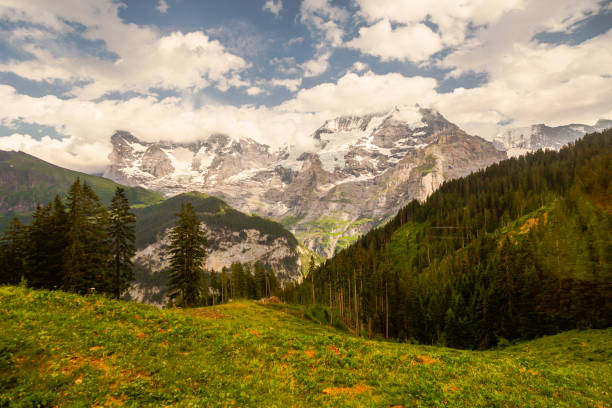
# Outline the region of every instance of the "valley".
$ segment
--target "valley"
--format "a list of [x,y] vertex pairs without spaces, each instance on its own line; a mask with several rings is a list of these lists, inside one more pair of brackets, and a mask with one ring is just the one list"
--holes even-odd
[[0,408],[234,407],[511,408],[612,408],[612,0],[208,0],[0,0]]

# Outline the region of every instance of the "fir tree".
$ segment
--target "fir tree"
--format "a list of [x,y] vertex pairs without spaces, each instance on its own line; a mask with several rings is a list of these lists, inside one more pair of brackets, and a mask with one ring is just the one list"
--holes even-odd
[[174,305],[185,307],[197,305],[201,298],[201,283],[203,272],[203,266],[205,262],[207,241],[191,203],[181,204],[181,209],[178,215],[177,224],[170,232],[170,243],[169,247],[170,259],[169,284],[169,296]]
[[118,300],[121,295],[129,286],[130,282],[134,280],[134,276],[133,265],[131,259],[135,253],[135,228],[134,224],[136,220],[135,215],[131,212],[129,203],[124,193],[124,189],[117,187],[109,208],[108,225],[108,232],[112,256],[113,282],[113,294]]
[[26,271],[25,267],[25,263],[27,236],[27,229],[22,224],[16,216],[10,221],[8,228],[0,239],[0,284],[18,284],[25,276]]
[[68,231],[67,236],[68,244],[64,253],[64,279],[63,286],[66,290],[81,293],[87,293],[91,290],[104,293],[112,293],[112,278],[109,272],[110,255],[107,232],[107,213],[96,194],[87,183],[81,184],[78,178],[71,187],[67,196],[68,208]]
[[53,244],[54,240],[54,236],[52,214],[52,205],[49,203],[43,207],[38,203],[33,215],[33,219],[31,224],[28,229],[27,267],[26,278],[29,284],[35,288],[44,288],[51,289],[58,285],[56,278],[54,275],[53,266],[55,261],[58,257]]

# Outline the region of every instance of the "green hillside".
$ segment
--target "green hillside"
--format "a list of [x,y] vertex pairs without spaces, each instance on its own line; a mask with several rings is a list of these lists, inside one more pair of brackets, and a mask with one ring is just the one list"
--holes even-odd
[[[56,194],[62,195],[66,193],[73,182],[78,177],[90,184],[104,203],[108,204],[118,184],[104,178],[62,168],[51,164],[22,152],[0,151],[0,231],[4,229],[13,215],[21,216],[24,220],[28,220],[30,214],[35,207],[36,203],[46,203],[52,201]],[[138,187],[127,187],[124,186],[126,196],[133,205],[155,203],[163,198],[160,194]]]
[[14,287],[0,287],[0,406],[22,407],[43,406],[94,406],[319,407],[323,406],[398,407],[601,407],[612,406],[612,330],[573,331],[492,351],[467,351],[363,339],[298,317],[285,311],[282,305],[266,306],[251,302],[238,302],[216,307],[182,310],[160,310],[150,306],[109,300],[98,296],[83,297],[61,292],[35,291]]
[[[440,344],[463,348],[488,348],[506,340],[527,339],[573,329],[611,327],[612,320],[612,129],[601,133],[592,134],[558,151],[540,151],[504,161],[462,178],[446,182],[424,202],[412,201],[384,226],[371,231],[318,268],[314,274],[315,297],[340,311],[346,324],[362,334],[377,334],[401,340],[416,340],[425,344]],[[311,279],[306,279],[300,288],[286,292],[286,300],[308,304],[312,299]]]
[[190,202],[194,207],[199,220],[211,227],[221,227],[232,232],[241,232],[246,229],[256,229],[267,235],[270,242],[283,236],[294,249],[298,243],[294,236],[279,223],[254,215],[248,215],[234,209],[218,198],[197,192],[181,194],[152,205],[133,208],[137,218],[136,229],[137,233],[136,246],[141,249],[156,240],[157,235],[174,225],[176,216],[182,203]]

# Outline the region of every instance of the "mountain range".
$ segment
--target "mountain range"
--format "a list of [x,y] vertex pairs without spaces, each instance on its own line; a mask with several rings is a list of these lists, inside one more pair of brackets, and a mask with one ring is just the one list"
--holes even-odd
[[158,193],[139,187],[127,187],[102,177],[85,174],[56,166],[22,152],[0,151],[0,231],[4,230],[12,217],[17,216],[24,222],[30,222],[32,212],[38,203],[44,204],[52,201],[56,194],[63,198],[77,177],[90,185],[105,205],[109,204],[117,186],[123,187],[136,216],[136,255],[134,261],[137,278],[130,291],[130,297],[136,300],[160,304],[164,303],[166,279],[165,269],[168,264],[166,253],[167,233],[174,223],[182,202],[191,202],[206,232],[208,243],[206,268],[219,271],[224,267],[230,267],[233,262],[252,264],[259,261],[275,271],[280,282],[300,280],[302,268],[311,253],[300,246],[294,236],[279,223],[258,216],[241,213],[218,198],[195,192],[182,193],[166,199]]
[[600,119],[592,126],[581,124],[572,124],[554,127],[551,127],[544,124],[538,124],[527,127],[521,127],[509,129],[498,133],[492,140],[496,148],[507,151],[508,156],[514,157],[541,149],[547,149],[558,150],[565,145],[578,139],[588,133],[600,132],[612,127],[612,120]]
[[339,248],[346,247],[359,236],[393,216],[402,205],[412,199],[424,199],[445,181],[466,175],[505,158],[506,154],[481,137],[469,135],[434,110],[417,107],[398,106],[387,112],[335,118],[327,121],[311,135],[313,151],[298,151],[288,145],[275,149],[249,138],[234,139],[226,135],[216,134],[189,144],[162,142],[145,142],[126,131],[117,131],[111,138],[113,147],[105,177],[132,186],[143,186],[170,196],[187,191],[195,190],[219,197],[243,212],[258,214],[278,220],[290,229],[305,246],[323,256],[329,257]]

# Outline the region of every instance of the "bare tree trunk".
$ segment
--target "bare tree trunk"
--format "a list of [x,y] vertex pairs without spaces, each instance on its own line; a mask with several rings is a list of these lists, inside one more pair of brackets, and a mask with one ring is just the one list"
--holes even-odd
[[386,325],[385,332],[385,338],[388,339],[389,337],[389,309],[388,288],[388,281],[385,281],[385,304],[386,320],[385,327]]
[[358,305],[357,290],[357,286],[356,273],[354,269],[354,276],[353,280],[354,286],[354,291],[353,295],[355,312],[355,327],[358,335],[360,334],[359,323],[359,314]]
[[333,326],[333,312],[332,293],[332,284],[330,279],[329,284],[329,298],[330,306],[329,304],[330,314],[330,325]]
[[315,302],[315,296],[314,279],[314,268],[310,273],[311,277],[311,281],[312,297],[312,303],[314,306]]

